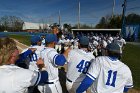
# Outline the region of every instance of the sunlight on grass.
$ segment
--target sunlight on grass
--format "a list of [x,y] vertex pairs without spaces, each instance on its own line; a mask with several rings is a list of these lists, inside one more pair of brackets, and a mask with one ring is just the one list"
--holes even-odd
[[134,88],[136,88],[140,89],[140,47],[138,46],[133,45],[129,44],[128,43],[125,47],[123,54],[123,56],[122,61],[129,66],[132,72],[134,84]]

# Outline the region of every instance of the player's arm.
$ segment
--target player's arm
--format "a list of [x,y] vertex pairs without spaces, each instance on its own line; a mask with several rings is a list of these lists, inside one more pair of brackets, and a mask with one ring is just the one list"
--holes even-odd
[[130,86],[125,86],[123,92],[126,93],[130,90],[128,89],[130,89],[134,86],[132,85],[128,85]]
[[65,56],[62,54],[56,54],[53,59],[54,64],[58,66],[63,66],[65,64],[66,60]]
[[124,88],[124,92],[127,93],[129,89],[131,89],[133,87],[133,83],[132,74],[129,68],[127,75],[128,75],[128,78],[126,84]]
[[78,88],[77,87],[76,93],[82,93],[88,89],[92,84],[94,81],[94,80],[87,76],[86,76],[84,80],[83,80]]
[[[28,86],[37,86],[37,85],[45,83],[48,79],[48,72],[46,71],[41,71],[39,72],[33,71],[30,82],[30,85]],[[29,79],[29,78],[28,77],[28,79]]]
[[129,88],[124,87],[124,88],[123,92],[126,93],[128,92]]
[[26,59],[29,54],[30,56],[30,54],[35,52],[36,50],[36,48],[29,48],[28,50],[24,52],[19,55],[19,59],[15,62],[17,63],[20,62],[25,59]]
[[50,52],[49,57],[50,55],[50,58],[55,66],[63,66],[65,64],[67,56],[68,56],[68,53],[70,49],[67,50],[63,53],[65,54],[58,54],[58,53],[54,51]]
[[[48,71],[47,73],[46,68],[43,66],[45,66],[43,61],[40,57],[37,61],[37,63],[36,63],[40,70],[39,71],[37,75],[37,79],[36,77],[35,80],[36,78],[34,86],[41,84],[44,84],[47,80],[48,82]],[[45,69],[43,69],[44,67]]]
[[48,72],[44,70],[39,72],[41,73],[41,78],[38,84],[41,84],[46,82],[47,80],[48,82]]
[[82,93],[88,89],[88,87],[90,87],[95,80],[97,76],[98,78],[98,75],[100,71],[100,67],[101,67],[99,62],[97,57],[95,60],[94,59],[90,66],[85,78],[81,83],[79,87],[77,88],[76,93]]

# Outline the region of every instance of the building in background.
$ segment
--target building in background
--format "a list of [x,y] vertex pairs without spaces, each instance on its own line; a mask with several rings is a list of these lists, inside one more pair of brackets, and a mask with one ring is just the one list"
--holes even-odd
[[38,23],[24,22],[23,27],[23,29],[22,30],[26,32],[43,32],[47,31],[48,28],[49,30],[49,24]]

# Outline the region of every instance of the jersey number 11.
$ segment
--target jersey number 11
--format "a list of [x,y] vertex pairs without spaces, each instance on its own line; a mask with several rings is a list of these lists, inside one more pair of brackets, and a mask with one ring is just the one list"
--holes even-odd
[[[108,73],[108,78],[106,84],[106,85],[115,87],[115,83],[117,74],[117,71],[114,71],[114,72],[111,70],[109,70]],[[111,81],[111,77],[113,73],[112,83]]]

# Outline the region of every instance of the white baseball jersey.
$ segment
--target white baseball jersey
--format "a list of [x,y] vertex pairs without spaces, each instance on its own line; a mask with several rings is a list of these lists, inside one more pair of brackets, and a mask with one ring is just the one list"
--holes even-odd
[[110,36],[109,39],[112,43],[113,40],[113,37]]
[[44,48],[43,46],[33,45],[35,46],[31,46],[28,48],[23,50],[22,53],[26,51],[30,48],[34,48],[38,49],[34,52],[36,53],[34,53],[30,55],[29,54],[30,60],[29,69],[34,71],[34,70],[38,71],[38,66],[37,68],[36,61],[40,58],[41,54],[40,56],[41,52],[42,50],[43,52]]
[[[81,49],[75,49],[71,50],[68,56],[68,65],[67,63],[68,68],[67,75],[66,73],[67,79],[66,84],[67,90],[71,93],[75,92],[78,87],[83,79],[85,78],[86,74],[87,71],[91,63],[90,61],[94,59],[95,58],[91,52],[88,52],[88,53]],[[83,92],[86,93],[86,92],[87,91]]]
[[74,49],[78,49],[78,40],[74,40]]
[[54,61],[56,56],[58,55],[58,54],[54,48],[49,48],[47,47],[46,49],[41,52],[41,57],[44,61],[44,63],[46,67],[46,71],[48,71],[48,72],[49,80],[48,78],[49,81],[58,80],[58,70],[57,65],[55,65]]
[[45,45],[45,39],[43,37],[42,44],[43,45]]
[[87,73],[87,77],[88,75],[91,79],[95,80],[91,89],[92,89],[91,93],[123,93],[124,87],[129,88],[133,87],[133,82],[131,72],[128,66],[125,65],[125,64],[118,60],[114,60],[109,57],[105,56],[101,57],[99,57],[94,60],[91,65]]
[[85,79],[85,75],[91,63],[92,62],[89,62],[95,58],[91,52],[88,52],[88,53],[81,49],[75,49],[71,50],[68,56],[68,62],[67,66],[68,64],[67,78],[74,82],[81,82],[84,77]]
[[122,37],[120,40],[119,38],[116,42],[121,46],[119,47],[123,47],[124,44],[125,46],[126,42]]
[[40,86],[38,87],[41,93],[62,93],[62,89],[59,81],[58,72],[58,68],[56,67],[58,67],[55,63],[55,59],[58,54],[54,48],[50,48],[46,47],[45,50],[44,49],[41,53],[41,57],[44,61],[45,66],[46,70],[48,73],[48,81],[45,82],[54,83],[52,84],[45,84],[44,86]]
[[4,66],[0,66],[0,83],[1,81],[0,86],[0,93],[27,93],[28,87],[36,85],[39,83],[41,76],[39,72],[32,71],[27,69],[24,69],[14,65],[2,65]]

